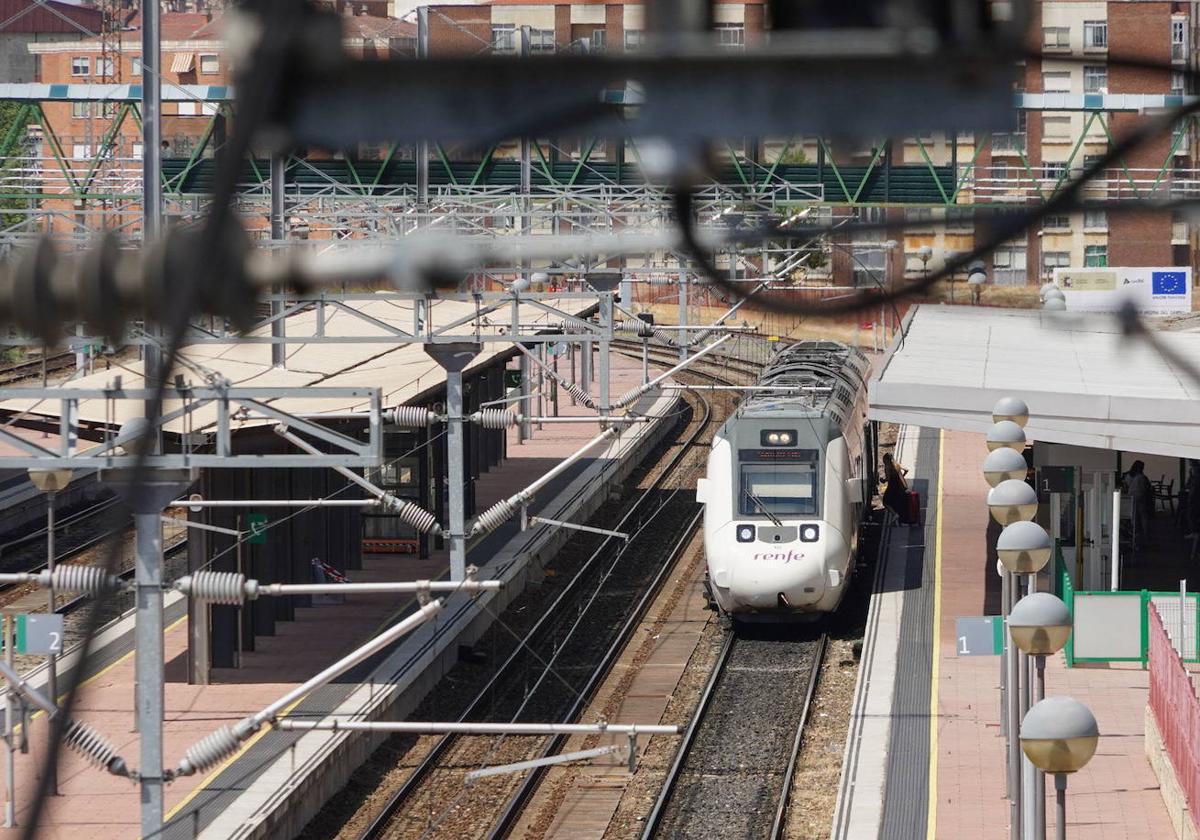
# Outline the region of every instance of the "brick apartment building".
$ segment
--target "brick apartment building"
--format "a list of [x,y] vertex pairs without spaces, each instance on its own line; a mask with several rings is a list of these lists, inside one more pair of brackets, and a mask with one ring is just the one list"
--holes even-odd
[[78,40],[81,26],[86,31],[98,32],[102,24],[102,13],[94,8],[50,0],[38,3],[27,0],[0,0],[0,66],[0,83],[25,83],[34,81],[36,73],[36,61],[27,48],[31,44]]
[[[950,166],[962,187],[954,205],[889,203],[856,209],[836,206],[831,213],[904,224],[904,229],[838,238],[822,271],[840,283],[888,282],[938,268],[947,253],[969,250],[987,226],[971,217],[974,205],[1028,206],[1044,200],[1060,178],[1070,177],[1147,117],[1138,111],[1046,110],[1043,101],[1013,112],[1013,131],[986,137],[931,131],[927,135],[854,145],[795,138],[789,145],[791,156],[861,166],[879,158],[897,167]],[[1086,94],[1178,94],[1186,92],[1182,70],[1192,66],[1196,24],[1191,3],[1078,0],[1045,0],[1035,3],[1029,45],[1043,57],[1024,63],[1017,91],[1032,99],[1044,94],[1082,97]],[[429,5],[429,42],[431,55],[516,52],[522,27],[528,27],[531,52],[637,49],[645,39],[645,6],[631,2],[546,3],[533,0],[498,0],[474,5]],[[1195,252],[1187,224],[1167,213],[1089,213],[1051,217],[1022,241],[1007,242],[993,253],[989,274],[995,283],[1038,283],[1057,265],[1190,265]],[[224,84],[229,76],[218,38],[219,17],[171,12],[163,17],[163,80],[183,84]],[[138,81],[137,18],[123,37],[119,67],[105,67],[96,39],[28,45],[40,64],[38,79],[45,82]],[[361,57],[413,53],[416,34],[414,13],[400,20],[380,16],[399,6],[388,0],[333,0],[345,21],[347,49]],[[1128,172],[1113,174],[1086,193],[1087,198],[1134,197],[1125,182],[1147,185],[1193,167],[1193,130],[1180,137],[1160,136],[1127,160]],[[115,110],[113,103],[46,103],[46,111],[70,158],[90,160]],[[713,23],[721,46],[733,50],[752,47],[766,39],[769,21],[765,2],[716,2]],[[166,103],[163,130],[168,156],[188,157],[211,120],[211,109],[201,103]],[[581,158],[586,142],[590,161],[634,160],[627,146],[601,138],[597,141],[545,141],[544,153],[550,158]],[[734,138],[735,154],[770,163],[786,146],[780,138],[751,142]],[[135,121],[121,128],[115,157],[134,159],[141,153]],[[1164,70],[1148,70],[1106,65],[1110,55],[1162,63]],[[446,147],[442,152],[449,160],[477,160],[479,149]],[[493,160],[516,157],[516,143],[492,151]],[[386,148],[377,144],[357,150],[362,157],[379,157]],[[927,263],[919,258],[923,245],[935,253]],[[395,159],[409,158],[411,149],[393,152]]]

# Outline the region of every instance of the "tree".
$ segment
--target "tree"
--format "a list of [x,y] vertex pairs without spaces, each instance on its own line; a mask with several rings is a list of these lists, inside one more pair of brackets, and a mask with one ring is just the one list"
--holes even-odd
[[[28,109],[24,108],[22,103],[10,100],[0,100],[0,142],[8,138],[15,128],[14,141],[4,157],[0,159],[0,175],[6,183],[0,187],[0,224],[7,226],[17,223],[24,217],[21,213],[11,212],[23,207],[27,201],[19,195],[21,191],[8,180],[8,170],[15,170],[20,166],[26,130],[31,121]],[[19,119],[21,124],[16,124]]]

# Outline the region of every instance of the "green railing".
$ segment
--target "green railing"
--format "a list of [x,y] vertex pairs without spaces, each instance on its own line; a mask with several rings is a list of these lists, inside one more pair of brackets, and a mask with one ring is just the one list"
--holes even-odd
[[[1095,656],[1079,655],[1076,649],[1079,633],[1088,631],[1087,624],[1081,625],[1077,622],[1064,650],[1067,667],[1072,667],[1078,662],[1139,662],[1143,667],[1147,667],[1150,642],[1149,605],[1157,599],[1160,613],[1165,612],[1164,623],[1169,632],[1180,627],[1179,592],[1146,590],[1104,591],[1076,590],[1069,569],[1063,559],[1061,548],[1056,546],[1054,556],[1055,567],[1053,577],[1056,594],[1063,600],[1074,619],[1077,613],[1079,599],[1088,598],[1115,598],[1138,599],[1136,630],[1132,619],[1128,620],[1129,631],[1138,633],[1137,654]],[[1182,611],[1185,624],[1182,628],[1182,638],[1175,642],[1185,662],[1200,662],[1200,593],[1187,593],[1186,598],[1189,602]]]

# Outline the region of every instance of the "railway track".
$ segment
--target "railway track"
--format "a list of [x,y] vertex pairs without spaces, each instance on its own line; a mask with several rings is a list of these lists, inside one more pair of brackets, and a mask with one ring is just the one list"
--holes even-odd
[[[627,543],[606,536],[577,567],[572,577],[461,714],[459,720],[524,721],[573,720],[623,648],[625,640],[668,572],[677,552],[698,524],[698,507],[684,480],[665,485],[678,471],[696,468],[689,456],[713,421],[710,401],[693,396],[693,416],[661,470],[610,529],[631,534]],[[465,772],[476,767],[530,759],[555,749],[552,739],[537,737],[487,739],[446,736],[439,739],[360,836],[363,840],[399,836],[503,836],[537,780],[527,783],[508,776],[493,777],[464,788]]]
[[643,833],[643,840],[727,837],[779,838],[783,836],[790,790],[827,641],[826,633],[802,626],[760,625],[727,634],[723,648]]
[[[730,408],[727,396],[712,401],[694,393],[688,397],[694,415],[663,468],[617,521],[605,527],[632,534],[625,546],[610,537],[602,541],[580,565],[571,580],[458,718],[463,721],[577,720],[608,674],[700,523],[701,510],[691,491],[713,431]],[[465,772],[474,768],[552,755],[561,750],[564,738],[505,738],[481,745],[480,740],[449,736],[438,740],[359,837],[363,840],[406,836],[464,836],[496,838],[509,836],[538,789],[543,774],[535,769],[514,780],[512,776],[491,777],[469,789],[463,787]],[[729,365],[713,364],[710,370],[690,372],[691,378],[726,384],[731,381]],[[621,352],[641,355],[641,342],[622,342]],[[656,361],[672,352],[669,348],[650,348]],[[687,457],[699,449],[700,458]]]
[[[43,358],[38,358],[24,361],[0,368],[0,386],[6,385],[33,377],[40,377],[42,372]],[[75,356],[73,352],[63,352],[49,355],[45,357],[45,369],[48,374],[70,367],[74,364]]]

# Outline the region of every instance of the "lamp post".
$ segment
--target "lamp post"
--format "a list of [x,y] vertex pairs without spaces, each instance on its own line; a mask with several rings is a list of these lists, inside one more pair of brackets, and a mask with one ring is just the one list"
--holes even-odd
[[[51,577],[51,583],[47,586],[48,598],[48,611],[51,616],[56,612],[55,592],[52,584],[56,558],[55,537],[55,502],[57,493],[67,488],[73,477],[73,471],[69,469],[51,469],[43,470],[30,468],[27,473],[35,487],[47,495],[47,570]],[[47,687],[51,700],[56,703],[58,696],[57,687],[56,654],[52,652],[48,654],[47,671]],[[53,776],[50,781],[50,792],[57,794],[57,767],[51,764]]]
[[[1036,592],[1036,575],[1049,561],[1052,551],[1052,540],[1043,528],[1034,522],[1018,521],[1006,527],[998,537],[996,545],[999,561],[1012,576],[1011,597],[1017,602],[1010,607],[1007,624],[1010,637],[1020,652],[1017,656],[1018,681],[1022,684],[1015,703],[1010,698],[1008,707],[1011,720],[1015,704],[1018,718],[1026,713],[1031,703],[1041,699],[1041,692],[1031,700],[1030,693],[1034,680],[1030,667],[1030,653],[1035,654],[1038,685],[1044,684],[1044,652],[1051,652],[1042,636],[1061,622],[1061,613],[1044,606],[1039,610],[1043,597],[1062,605],[1056,597]],[[1037,828],[1044,823],[1044,789],[1034,768],[1027,760],[1022,760],[1018,775],[1022,792],[1022,806],[1021,819],[1025,827],[1025,840],[1040,840],[1045,834]],[[1067,629],[1055,651],[1063,645],[1070,630],[1070,615],[1067,611]],[[1025,597],[1021,598],[1019,582],[1022,576],[1026,579]]]
[[1032,706],[1022,721],[1020,735],[1021,748],[1032,763],[1041,770],[1055,775],[1056,803],[1056,840],[1066,840],[1066,798],[1067,776],[1085,766],[1095,753],[1100,732],[1096,719],[1087,707],[1070,697],[1060,696],[1045,699]]
[[[986,498],[991,518],[1006,528],[1016,523],[1027,523],[1037,514],[1037,492],[1023,480],[1027,470],[1023,451],[1027,442],[1023,426],[1028,421],[1028,409],[1024,402],[1014,397],[1004,397],[994,407],[992,413],[994,424],[989,430],[986,437],[989,454],[985,460],[983,473],[991,488]],[[1010,804],[1010,837],[1014,840],[1021,838],[1021,817],[1022,783],[1020,752],[1017,737],[1021,711],[1020,700],[1021,687],[1020,662],[1014,647],[1006,637],[1003,654],[1002,698],[1004,729],[1006,737],[1007,787]],[[1018,590],[1016,555],[1008,553],[1001,556],[1002,572],[1001,614],[1006,623]]]

